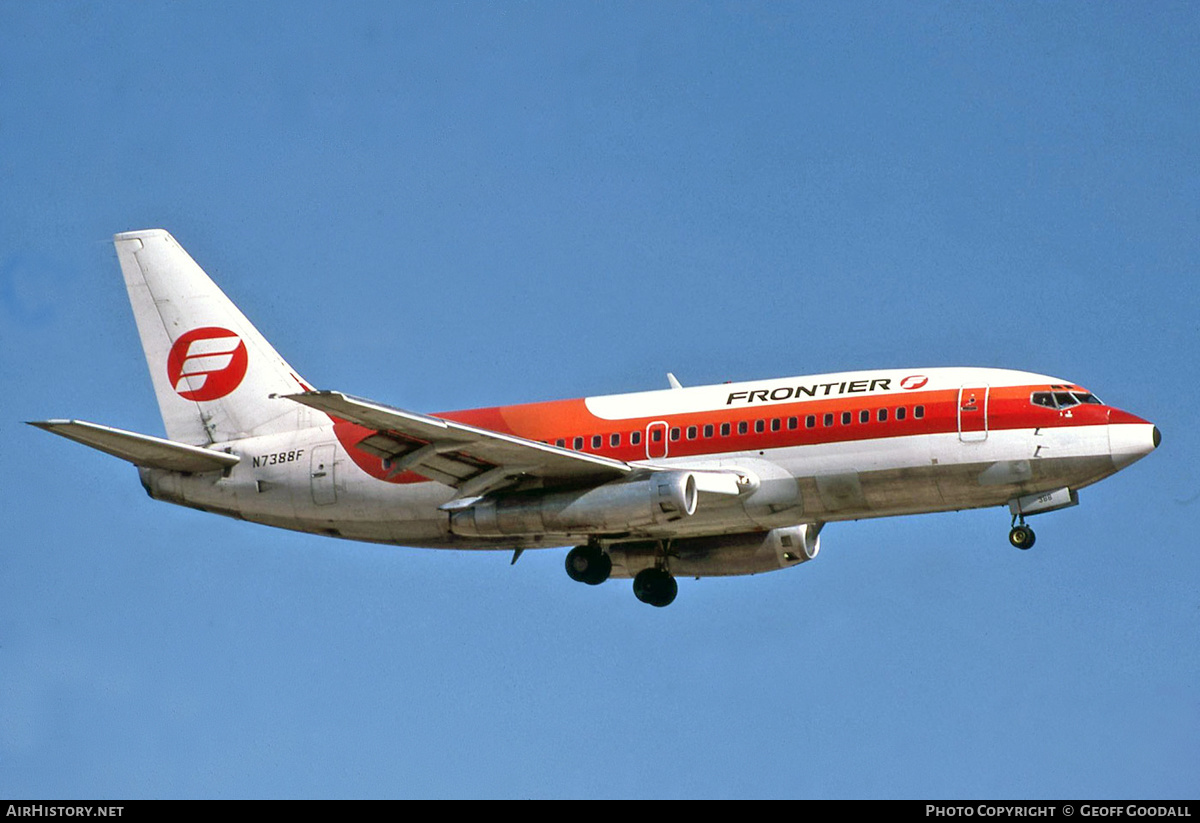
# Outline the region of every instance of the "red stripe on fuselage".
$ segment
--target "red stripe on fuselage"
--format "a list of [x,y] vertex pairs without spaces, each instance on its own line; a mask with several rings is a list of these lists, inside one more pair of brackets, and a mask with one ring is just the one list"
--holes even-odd
[[[629,462],[646,460],[647,425],[665,420],[670,429],[679,428],[680,439],[667,441],[668,457],[691,457],[896,437],[957,433],[959,429],[959,389],[848,396],[779,404],[727,406],[700,412],[609,420],[597,417],[588,410],[584,398],[447,412],[435,416],[554,445],[561,438],[570,449],[576,436],[584,438],[583,451]],[[1110,415],[1121,415],[1120,422],[1145,422],[1139,418],[1104,405],[1081,404],[1062,411],[1030,403],[1031,392],[1051,390],[1046,384],[987,388],[986,425],[988,431],[1097,425],[1109,422]],[[335,420],[335,434],[356,464],[371,476],[397,483],[422,482],[427,479],[412,471],[389,478],[381,460],[354,447],[374,430]],[[964,416],[964,429],[982,431],[983,388],[976,391],[977,418],[969,424]],[[630,433],[639,431],[642,442],[632,446]],[[730,435],[720,436],[722,423],[730,423]],[[620,445],[612,447],[610,438],[613,433],[620,434]],[[748,433],[738,434],[738,423],[748,423]],[[601,447],[592,448],[592,437],[601,435]],[[832,426],[824,426],[825,414],[834,414]],[[895,419],[898,407],[907,410],[903,420]],[[706,425],[713,425],[712,437],[702,436]],[[698,436],[688,440],[686,433],[694,425]],[[887,421],[879,421],[879,409],[887,409]],[[860,422],[860,412],[869,411],[869,422]],[[755,423],[764,420],[764,432],[755,432]],[[843,412],[851,412],[851,422],[842,424]],[[808,416],[815,417],[815,428],[806,427]],[[915,417],[916,406],[923,407],[924,417]],[[788,429],[789,418],[796,418],[797,428]],[[779,430],[772,431],[772,420],[780,420]],[[967,405],[969,390],[962,400]]]

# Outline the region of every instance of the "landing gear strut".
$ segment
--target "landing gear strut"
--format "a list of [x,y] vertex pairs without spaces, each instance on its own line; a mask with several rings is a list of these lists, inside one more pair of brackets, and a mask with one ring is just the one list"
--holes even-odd
[[1016,522],[1018,516],[1014,515],[1014,524],[1010,531],[1009,536],[1010,543],[1015,547],[1022,550],[1027,550],[1033,546],[1036,538],[1033,530],[1024,521],[1024,516],[1020,517],[1020,523]]
[[612,559],[596,544],[574,547],[567,555],[565,563],[567,573],[573,580],[591,585],[598,585],[606,581],[612,572]]
[[635,596],[642,602],[657,607],[664,607],[672,603],[678,593],[678,586],[674,577],[664,569],[656,568],[647,568],[638,573],[634,578],[633,587]]

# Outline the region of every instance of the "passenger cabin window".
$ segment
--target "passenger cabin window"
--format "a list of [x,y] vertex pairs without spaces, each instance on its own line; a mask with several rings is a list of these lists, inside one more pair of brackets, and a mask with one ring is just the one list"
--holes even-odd
[[635,431],[630,433],[630,443],[635,446],[639,445],[641,441],[641,431]]
[[681,434],[681,429],[678,427],[672,427],[670,431],[670,441],[679,441]]
[[720,432],[721,436],[729,436],[731,432],[731,427],[730,423],[722,423],[720,427]]
[[771,420],[771,429],[774,433],[781,430],[781,421],[778,417]]
[[852,421],[852,413],[848,411],[842,412],[841,421],[842,425],[850,425]]
[[592,438],[592,449],[600,449],[603,443],[603,439],[601,435],[594,435]]
[[565,447],[566,443],[565,444],[565,440],[560,438],[556,440],[556,445],[561,448]]
[[860,412],[859,417],[860,423],[866,423],[870,422],[870,411],[865,409]]
[[709,438],[713,437],[714,433],[714,426],[711,424],[706,424],[703,429],[703,435],[705,438]]
[[925,414],[925,410],[923,405],[919,405],[914,407],[914,418],[918,419],[922,419]]
[[878,422],[886,422],[888,419],[888,411],[885,407],[878,410]]
[[761,433],[765,431],[765,420],[755,420],[755,433]]
[[575,437],[573,443],[573,448],[576,450],[582,450],[584,445],[584,438],[580,436],[581,437]]
[[614,433],[610,435],[610,447],[620,447],[621,437],[620,433]]
[[654,428],[651,433],[651,438],[653,442],[657,443],[662,441],[663,430],[659,428]]
[[738,435],[745,435],[748,431],[748,423],[745,421],[740,421],[738,424]]
[[825,413],[823,420],[823,427],[830,427],[834,425],[834,413]]
[[698,431],[697,426],[688,426],[686,432],[687,439],[691,440],[696,439]]
[[805,419],[805,424],[806,428],[814,428],[816,425],[816,419],[815,415],[808,415]]
[[900,421],[905,420],[907,411],[905,407],[898,407],[895,412],[895,420]]

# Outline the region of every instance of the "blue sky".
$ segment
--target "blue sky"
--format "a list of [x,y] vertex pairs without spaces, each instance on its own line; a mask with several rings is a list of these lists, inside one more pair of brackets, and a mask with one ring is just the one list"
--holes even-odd
[[[0,1],[0,403],[5,528],[0,572],[0,796],[769,797],[1196,797],[1200,789],[1200,583],[1196,360],[1200,335],[1200,14],[1194,4],[607,3],[93,4]],[[645,608],[619,580],[594,589],[567,580],[561,550],[506,556],[370,546],[281,532],[149,501],[128,465],[22,425],[24,420],[73,416],[157,435],[163,432],[110,240],[115,231],[168,228],[311,383],[425,411],[665,387],[668,369],[687,384],[865,368],[970,365],[1022,368],[1075,380],[1163,429],[1161,450],[1081,495],[1082,506],[1035,519],[1036,549],[1012,550],[1005,509],[830,525],[817,562],[764,576],[683,582],[674,606]]]

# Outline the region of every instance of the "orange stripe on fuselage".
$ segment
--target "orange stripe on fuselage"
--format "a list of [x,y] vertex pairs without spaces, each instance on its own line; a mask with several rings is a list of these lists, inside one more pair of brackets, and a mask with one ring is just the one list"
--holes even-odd
[[[957,433],[959,422],[959,392],[956,388],[928,391],[905,391],[882,395],[842,396],[790,403],[725,406],[700,412],[609,420],[591,414],[584,399],[577,399],[444,412],[435,416],[554,445],[560,438],[571,448],[574,437],[584,437],[584,451],[626,461],[646,460],[647,425],[660,420],[680,430],[680,440],[668,440],[669,457],[700,456],[882,438]],[[1042,427],[1047,428],[1102,424],[1108,422],[1110,407],[1087,404],[1072,407],[1070,417],[1055,409],[1032,405],[1031,392],[1049,390],[1044,384],[1022,386],[990,388],[987,406],[987,430],[992,431]],[[381,480],[387,475],[380,459],[352,447],[373,430],[340,421],[335,426],[338,438],[360,468]],[[388,479],[400,483],[425,481],[419,474],[407,472]],[[641,432],[642,443],[630,445],[630,433]],[[720,436],[721,423],[730,423],[731,435]],[[620,446],[610,446],[610,435],[620,433]],[[592,448],[592,436],[602,435],[601,448]],[[704,425],[713,425],[714,436],[703,437]],[[748,434],[736,433],[740,422],[748,423]],[[905,420],[896,420],[895,410],[906,408]],[[834,425],[824,426],[824,415],[834,414]],[[688,440],[685,432],[694,425],[698,436]],[[879,409],[888,409],[887,421],[878,421]],[[852,412],[850,424],[842,424],[842,412]],[[868,423],[859,422],[863,409],[871,413]],[[918,419],[913,412],[918,405],[924,407],[924,416]],[[757,420],[764,421],[765,432],[754,431]],[[807,417],[815,416],[816,427],[807,428]],[[781,420],[779,431],[771,431],[773,419]],[[788,429],[788,420],[797,418],[797,428]],[[982,394],[975,401],[982,406]]]

